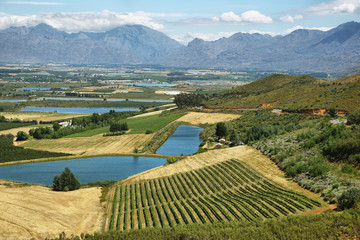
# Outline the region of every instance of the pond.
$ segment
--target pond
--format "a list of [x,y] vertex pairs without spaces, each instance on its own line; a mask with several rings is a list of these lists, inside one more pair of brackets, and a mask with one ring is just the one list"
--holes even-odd
[[162,166],[167,160],[163,158],[145,157],[121,156],[105,156],[101,157],[94,157],[58,161],[31,163],[6,166],[0,167],[0,179],[25,182],[52,186],[54,175],[60,175],[63,170],[67,167],[72,171],[79,180],[81,184],[86,184],[90,182],[105,180],[120,180],[156,167]]
[[13,99],[15,100],[0,100],[0,102],[25,102],[28,100],[20,99],[22,100],[17,99],[19,100]]
[[[104,99],[102,98],[79,98],[61,97],[43,97],[45,98],[41,98],[35,99],[35,101],[50,100],[70,101],[104,101]],[[170,103],[174,101],[172,100],[161,100],[143,99],[123,99],[117,98],[119,99],[112,98],[114,99],[108,98],[107,97],[106,101],[113,102],[121,102],[125,101],[140,102],[151,102]],[[25,99],[24,101],[26,101]]]
[[[16,89],[16,91],[50,91],[52,88],[53,90],[53,88],[47,87],[35,87],[33,88],[29,87],[26,87],[22,88]],[[67,90],[67,88],[66,88],[60,87],[62,88],[54,88],[55,89]]]
[[21,112],[55,112],[67,114],[79,114],[100,113],[107,113],[111,110],[113,110],[116,112],[136,111],[140,111],[139,110],[138,108],[75,108],[55,107],[26,107],[21,110]]
[[190,155],[198,151],[199,146],[202,141],[199,136],[199,135],[203,128],[194,126],[184,125],[180,125],[170,137],[166,141],[156,152],[158,154],[171,155],[173,156]]

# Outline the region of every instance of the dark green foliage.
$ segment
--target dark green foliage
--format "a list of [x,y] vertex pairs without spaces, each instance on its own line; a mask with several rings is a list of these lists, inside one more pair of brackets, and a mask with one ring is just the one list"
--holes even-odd
[[338,204],[340,208],[344,209],[348,209],[352,207],[357,203],[360,202],[360,189],[358,188],[353,187],[343,192],[343,193],[338,199]]
[[58,131],[61,127],[59,123],[57,122],[56,121],[53,125],[53,127],[54,131]]
[[65,168],[65,169],[61,174],[60,176],[56,175],[54,178],[53,183],[53,190],[56,191],[70,191],[75,190],[80,188],[81,186],[80,182],[78,180],[70,170],[69,168]]
[[29,139],[29,135],[23,131],[19,131],[17,134],[16,139],[16,141],[25,141]]
[[356,110],[352,112],[350,112],[347,116],[348,124],[355,124],[360,125],[360,109],[359,109],[357,110]]
[[[45,138],[49,139],[53,138],[54,139],[90,130],[107,126],[115,122],[117,122],[121,119],[125,119],[131,116],[138,114],[138,112],[118,112],[110,111],[109,113],[101,114],[94,113],[93,115],[87,117],[73,118],[71,127],[64,128],[60,128],[54,131],[54,128],[38,128],[29,130],[30,135],[37,139],[41,139]],[[127,124],[124,123],[119,127],[128,130]]]
[[193,94],[181,93],[177,95],[176,94],[174,101],[174,102],[179,108],[188,107],[192,107],[201,106],[202,102],[204,98],[202,95],[198,94]]
[[221,137],[223,137],[227,136],[227,129],[224,123],[222,122],[220,122],[216,124],[216,136]]
[[0,135],[0,162],[7,162],[25,160],[43,158],[57,157],[64,156],[69,156],[69,154],[60,153],[56,153],[44,151],[40,151],[31,149],[24,149],[23,147],[13,146],[13,140],[14,136],[12,135]]
[[0,131],[6,130],[14,128],[16,128],[28,126],[36,124],[36,122],[7,122],[9,121],[2,122],[1,120],[0,125]]
[[127,123],[125,122],[121,123],[119,122],[115,122],[117,123],[112,123],[110,126],[110,132],[112,132],[127,131],[129,129]]
[[329,113],[330,117],[334,118],[337,117],[337,111],[336,110],[332,108],[332,109],[329,110]]

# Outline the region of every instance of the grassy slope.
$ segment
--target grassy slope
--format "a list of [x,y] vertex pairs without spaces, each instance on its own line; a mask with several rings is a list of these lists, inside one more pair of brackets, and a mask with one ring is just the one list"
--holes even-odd
[[253,108],[258,107],[265,103],[272,104],[272,106],[282,106],[289,109],[301,109],[332,108],[350,111],[355,110],[360,104],[360,79],[359,75],[337,80],[333,82],[329,82],[308,76],[289,76],[276,74],[259,80],[244,86],[236,88],[218,95],[206,102],[206,106],[218,108],[235,107]]

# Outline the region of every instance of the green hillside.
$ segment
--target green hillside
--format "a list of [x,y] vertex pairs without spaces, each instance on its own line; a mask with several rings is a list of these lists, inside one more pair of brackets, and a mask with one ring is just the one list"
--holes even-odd
[[210,97],[205,103],[205,107],[210,108],[247,108],[278,107],[291,110],[327,108],[328,109],[334,108],[334,109],[350,111],[357,109],[360,105],[360,75],[357,75],[336,80],[332,82],[318,79],[307,75],[301,76],[292,76],[275,74],[256,81],[247,85],[235,88],[231,90]]

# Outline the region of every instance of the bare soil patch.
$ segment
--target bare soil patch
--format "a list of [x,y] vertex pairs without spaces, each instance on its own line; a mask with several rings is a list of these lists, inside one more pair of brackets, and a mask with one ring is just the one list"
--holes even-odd
[[37,186],[20,187],[22,188],[0,186],[0,233],[1,239],[41,239],[58,237],[58,234],[64,231],[67,236],[73,235],[79,235],[82,233],[92,233],[95,231],[100,231],[102,226],[103,212],[99,199],[101,192],[100,188],[90,188],[69,192],[55,192],[48,188]]
[[232,120],[240,117],[240,115],[234,114],[214,113],[191,112],[190,112],[189,113],[182,117],[177,120],[177,121],[186,122],[196,125],[201,124],[207,124],[205,123],[213,124],[219,122],[223,122]]

